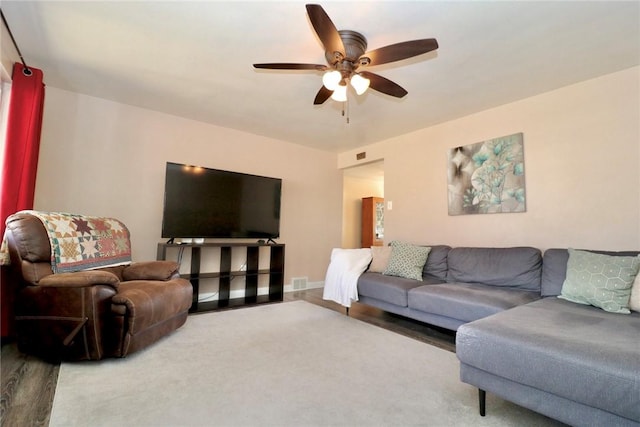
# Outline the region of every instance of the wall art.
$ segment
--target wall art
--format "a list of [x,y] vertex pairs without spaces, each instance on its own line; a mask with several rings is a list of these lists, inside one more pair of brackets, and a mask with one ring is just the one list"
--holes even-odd
[[448,215],[482,214],[514,212],[525,212],[526,208],[523,133],[518,133],[511,135],[497,138],[465,146],[460,146],[449,150],[448,157]]

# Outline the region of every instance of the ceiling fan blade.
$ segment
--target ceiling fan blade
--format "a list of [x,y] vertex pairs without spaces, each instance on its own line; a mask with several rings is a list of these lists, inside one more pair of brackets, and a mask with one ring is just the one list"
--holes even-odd
[[369,66],[384,64],[409,58],[432,51],[438,48],[437,40],[432,38],[430,39],[423,39],[403,42],[376,49],[366,53],[362,56],[370,59]]
[[401,98],[405,96],[408,92],[403,88],[397,84],[392,81],[385,78],[379,75],[364,71],[359,73],[360,75],[370,80],[370,88],[394,97]]
[[309,18],[314,28],[326,51],[330,53],[339,52],[344,58],[345,54],[345,49],[341,38],[334,24],[321,6],[316,4],[307,4],[306,7]]
[[314,100],[314,105],[319,105],[324,103],[333,93],[333,91],[328,89],[323,85],[318,92]]
[[323,71],[329,68],[325,65],[313,64],[286,63],[262,63],[260,64],[253,64],[254,68],[265,69],[290,70],[312,70]]

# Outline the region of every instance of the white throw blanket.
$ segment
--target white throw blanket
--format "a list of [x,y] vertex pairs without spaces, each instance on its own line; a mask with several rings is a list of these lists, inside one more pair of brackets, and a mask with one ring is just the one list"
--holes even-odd
[[330,263],[327,272],[324,285],[323,299],[334,301],[346,307],[350,307],[352,301],[358,301],[357,282],[360,275],[366,270],[372,259],[371,251],[369,248],[357,249],[347,249],[333,248]]

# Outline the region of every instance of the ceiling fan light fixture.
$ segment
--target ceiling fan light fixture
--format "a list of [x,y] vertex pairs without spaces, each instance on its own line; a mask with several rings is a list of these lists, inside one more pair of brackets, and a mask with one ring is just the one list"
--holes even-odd
[[358,95],[362,95],[368,88],[370,84],[370,80],[366,78],[365,78],[358,74],[354,74],[350,79],[350,83],[355,90]]
[[440,48],[435,38],[412,40],[393,44],[367,51],[367,41],[364,35],[358,32],[350,30],[338,30],[322,7],[317,4],[306,4],[308,18],[324,49],[326,65],[299,63],[267,63],[253,64],[254,68],[278,70],[311,70],[324,72],[322,79],[323,83],[316,95],[313,104],[319,105],[331,98],[339,102],[347,102],[347,87],[350,83],[359,96],[370,88],[375,91],[398,98],[403,98],[408,92],[396,83],[379,75],[366,71],[358,72],[359,67],[377,66],[411,58],[433,51]]
[[327,89],[334,91],[337,89],[342,79],[342,74],[336,70],[331,70],[333,71],[328,71],[324,74],[322,78],[323,84]]
[[345,85],[338,85],[331,96],[331,100],[332,99],[338,102],[346,102],[347,100],[347,86]]

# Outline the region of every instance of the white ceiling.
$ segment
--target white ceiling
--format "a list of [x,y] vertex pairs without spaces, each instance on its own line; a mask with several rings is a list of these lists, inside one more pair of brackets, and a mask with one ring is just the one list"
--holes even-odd
[[324,63],[324,51],[309,21],[302,1],[194,1],[21,1],[2,0],[2,9],[28,65],[43,69],[46,85],[330,151],[341,152],[557,88],[640,64],[640,1],[613,2],[553,1],[410,1],[325,1],[321,3],[337,28],[359,31],[368,38],[369,50],[402,41],[435,37],[441,46],[437,51],[399,62],[371,68],[371,71],[395,81],[410,93],[400,100],[371,90],[359,97],[353,93],[349,105],[350,124],[341,115],[341,104],[329,100],[321,106],[311,104],[321,85],[321,72],[255,70],[252,63],[271,62]]

